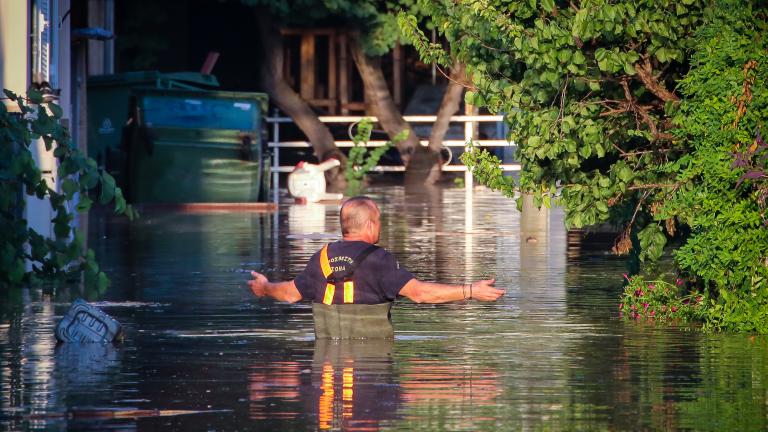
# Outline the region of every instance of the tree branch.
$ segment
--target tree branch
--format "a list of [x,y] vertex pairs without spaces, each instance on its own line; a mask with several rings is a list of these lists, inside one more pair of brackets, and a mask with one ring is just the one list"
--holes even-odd
[[630,190],[641,190],[645,189],[668,188],[674,188],[678,187],[683,183],[677,182],[678,183],[667,184],[663,184],[659,183],[655,184],[648,184],[631,186],[626,189]]
[[637,62],[634,66],[640,79],[646,88],[648,88],[652,93],[665,102],[668,101],[679,102],[680,98],[672,92],[667,89],[654,77],[651,63],[648,55],[644,54],[642,58],[642,62]]

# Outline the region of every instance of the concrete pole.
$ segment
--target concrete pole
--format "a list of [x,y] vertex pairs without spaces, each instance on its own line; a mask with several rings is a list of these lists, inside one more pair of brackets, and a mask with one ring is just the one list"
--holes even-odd
[[[474,238],[472,233],[474,222],[473,217],[474,213],[473,198],[473,175],[469,168],[466,168],[464,176],[465,184],[465,246],[464,250],[465,282],[471,282],[474,275],[474,257],[473,244]],[[471,122],[465,122],[465,152],[470,150],[469,144],[474,141],[477,134],[477,123]],[[474,115],[477,111],[475,107],[465,103],[465,115]]]

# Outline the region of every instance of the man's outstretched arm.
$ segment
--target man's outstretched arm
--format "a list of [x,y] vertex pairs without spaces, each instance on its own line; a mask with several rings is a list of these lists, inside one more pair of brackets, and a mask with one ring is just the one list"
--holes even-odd
[[419,281],[415,278],[409,281],[401,290],[399,294],[408,298],[417,303],[443,303],[471,299],[475,299],[481,301],[495,301],[506,292],[504,290],[493,287],[495,279],[482,280],[463,285],[452,285]]
[[263,275],[252,270],[251,275],[255,278],[247,282],[251,290],[257,297],[267,296],[279,301],[293,303],[300,301],[302,297],[293,280],[289,281],[272,283]]

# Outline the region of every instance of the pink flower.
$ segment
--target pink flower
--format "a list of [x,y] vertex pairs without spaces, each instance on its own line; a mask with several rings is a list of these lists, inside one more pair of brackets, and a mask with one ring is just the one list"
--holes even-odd
[[640,297],[642,297],[644,293],[642,290],[643,289],[637,289],[635,292],[635,296]]
[[624,304],[620,304],[619,306],[619,310],[622,310],[624,306]]
[[687,299],[684,299],[682,303],[687,305],[688,303],[689,305],[690,299],[686,298]]
[[653,290],[655,289],[655,285],[651,284],[649,284],[648,287],[648,289],[652,291]]
[[647,311],[647,310],[649,306],[649,304],[648,303],[644,303],[643,306],[643,310],[646,311]]
[[633,311],[637,309],[637,306],[633,304],[631,307],[631,311],[632,309]]
[[673,313],[677,311],[677,308],[674,306],[671,307],[671,312]]
[[696,299],[696,303],[701,303],[702,299],[703,301],[703,296],[698,296]]
[[656,316],[655,315],[655,311],[653,310],[652,309],[649,316],[652,317]]
[[681,286],[683,283],[683,281],[679,278],[677,278],[676,281],[676,286]]

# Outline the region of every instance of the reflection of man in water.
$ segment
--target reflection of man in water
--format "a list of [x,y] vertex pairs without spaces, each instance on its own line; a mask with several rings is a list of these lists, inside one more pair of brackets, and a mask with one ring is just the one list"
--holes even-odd
[[[317,419],[317,430],[333,430],[364,431],[379,430],[381,422],[396,419],[402,402],[402,390],[396,379],[392,354],[393,339],[354,340],[342,340],[316,339],[310,370],[303,369],[307,364],[299,361],[260,361],[249,375],[250,417],[255,420],[277,421],[269,428],[276,430],[296,429],[279,421],[301,422],[309,416]],[[300,402],[301,410],[292,402]]]
[[328,244],[312,256],[303,272],[292,281],[271,283],[264,275],[254,272],[249,285],[254,294],[259,297],[268,296],[280,301],[295,302],[302,300],[312,300],[316,337],[321,338],[341,338],[394,337],[389,315],[390,307],[397,296],[404,296],[418,303],[440,303],[472,299],[483,301],[494,301],[504,294],[503,290],[493,288],[493,278],[463,285],[452,285],[420,281],[402,267],[389,252],[375,245],[379,240],[380,230],[380,212],[374,201],[366,197],[353,197],[343,204],[340,213],[343,241]]
[[318,413],[318,429],[322,430],[333,429],[370,431],[379,429],[381,421],[395,419],[401,402],[401,389],[394,376],[392,353],[393,340],[381,339],[362,341],[330,341],[326,339],[318,339],[315,343],[312,373],[312,404],[309,411]]

